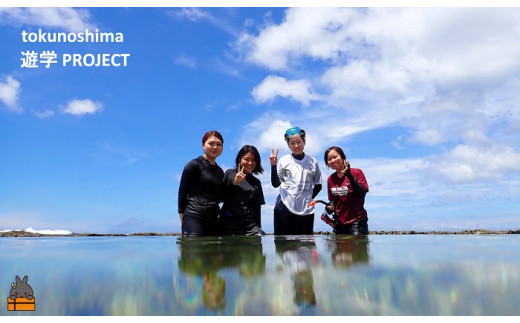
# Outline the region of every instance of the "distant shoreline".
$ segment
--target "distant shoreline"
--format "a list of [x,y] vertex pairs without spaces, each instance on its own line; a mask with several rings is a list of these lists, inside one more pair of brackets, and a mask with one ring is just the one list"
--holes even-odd
[[[114,234],[92,233],[53,234],[44,234],[22,231],[8,231],[6,232],[0,232],[0,237],[113,237],[118,236],[122,237],[135,236],[181,236],[181,233],[163,233],[147,232],[127,234]],[[413,230],[399,231],[370,231],[369,235],[446,235],[491,234],[520,234],[520,229],[514,230],[490,230],[476,229],[474,230],[450,231],[417,231]],[[319,231],[314,233],[314,235],[329,235],[332,233],[328,231]]]

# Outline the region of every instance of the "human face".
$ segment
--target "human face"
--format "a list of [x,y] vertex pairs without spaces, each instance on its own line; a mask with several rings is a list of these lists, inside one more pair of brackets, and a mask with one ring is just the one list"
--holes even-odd
[[221,154],[223,149],[223,145],[220,139],[214,136],[211,136],[204,142],[202,146],[206,157],[211,160],[215,159]]
[[302,155],[304,150],[305,142],[300,136],[297,136],[293,137],[289,140],[288,145],[292,153],[297,156]]
[[340,171],[344,169],[344,161],[336,150],[332,150],[328,153],[327,158],[327,163],[329,167],[337,171]]
[[241,157],[240,162],[240,167],[243,168],[245,173],[251,173],[256,167],[257,163],[254,156],[251,152],[247,152]]

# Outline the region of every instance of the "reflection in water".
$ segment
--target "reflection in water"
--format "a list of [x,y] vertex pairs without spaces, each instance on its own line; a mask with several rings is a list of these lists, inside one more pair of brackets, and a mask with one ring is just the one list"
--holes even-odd
[[184,273],[203,279],[201,295],[203,302],[208,309],[220,312],[226,307],[226,282],[224,278],[218,275],[218,272],[226,268],[237,268],[240,276],[247,277],[261,274],[265,272],[266,257],[262,252],[262,244],[261,237],[257,236],[250,236],[246,237],[227,237],[223,238],[207,237],[182,237],[177,240],[177,244],[179,248],[179,253],[178,268]]
[[316,299],[314,289],[314,282],[312,272],[312,267],[318,264],[318,256],[313,236],[305,236],[301,237],[293,236],[275,236],[275,243],[276,251],[283,260],[283,267],[290,273],[294,286],[294,300],[295,304],[302,308],[314,306],[316,303]]
[[283,236],[199,238],[155,237],[126,237],[0,238],[0,316],[28,315],[21,312],[7,311],[6,301],[15,275],[28,276],[36,297],[36,310],[29,315],[514,315],[520,315],[520,252],[520,235],[477,236],[445,235],[375,236],[318,236]]
[[329,241],[329,247],[331,251],[331,255],[332,263],[334,266],[347,268],[355,264],[363,263],[368,265],[369,261],[369,250],[368,245],[369,241],[367,236],[339,235],[335,236],[332,236]]

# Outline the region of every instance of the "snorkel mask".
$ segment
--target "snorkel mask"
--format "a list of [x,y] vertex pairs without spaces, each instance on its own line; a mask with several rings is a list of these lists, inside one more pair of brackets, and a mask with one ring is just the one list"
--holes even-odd
[[290,138],[294,136],[299,135],[302,139],[304,141],[306,140],[305,135],[306,137],[306,132],[302,129],[298,127],[294,127],[287,130],[286,131],[284,135],[285,140],[288,142],[289,142]]

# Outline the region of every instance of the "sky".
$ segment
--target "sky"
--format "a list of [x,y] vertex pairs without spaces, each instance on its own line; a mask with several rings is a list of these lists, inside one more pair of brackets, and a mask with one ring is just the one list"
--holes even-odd
[[[0,210],[0,231],[13,229],[62,230],[104,233],[181,232],[177,208],[177,191],[184,164],[202,154],[201,139],[206,130],[219,130],[224,138],[224,151],[217,161],[224,170],[233,167],[236,154],[245,143],[258,147],[266,171],[261,176],[266,202],[262,209],[262,228],[273,233],[273,207],[278,191],[270,185],[269,156],[272,148],[280,148],[280,156],[290,152],[282,136],[287,128],[298,126],[307,131],[306,153],[319,160],[325,189],[327,177],[333,172],[324,165],[323,152],[333,144],[343,148],[352,167],[362,169],[370,186],[366,201],[370,230],[411,230],[426,231],[480,229],[520,229],[520,8],[481,7],[333,7],[220,7],[22,7],[0,8]],[[113,42],[73,42],[85,31],[114,34]],[[314,231],[331,231],[319,217],[324,208],[317,206]],[[64,33],[72,42],[51,42],[49,34]],[[42,61],[29,61],[32,51]],[[324,188],[317,198],[328,199]],[[99,55],[101,66],[93,66]]]

